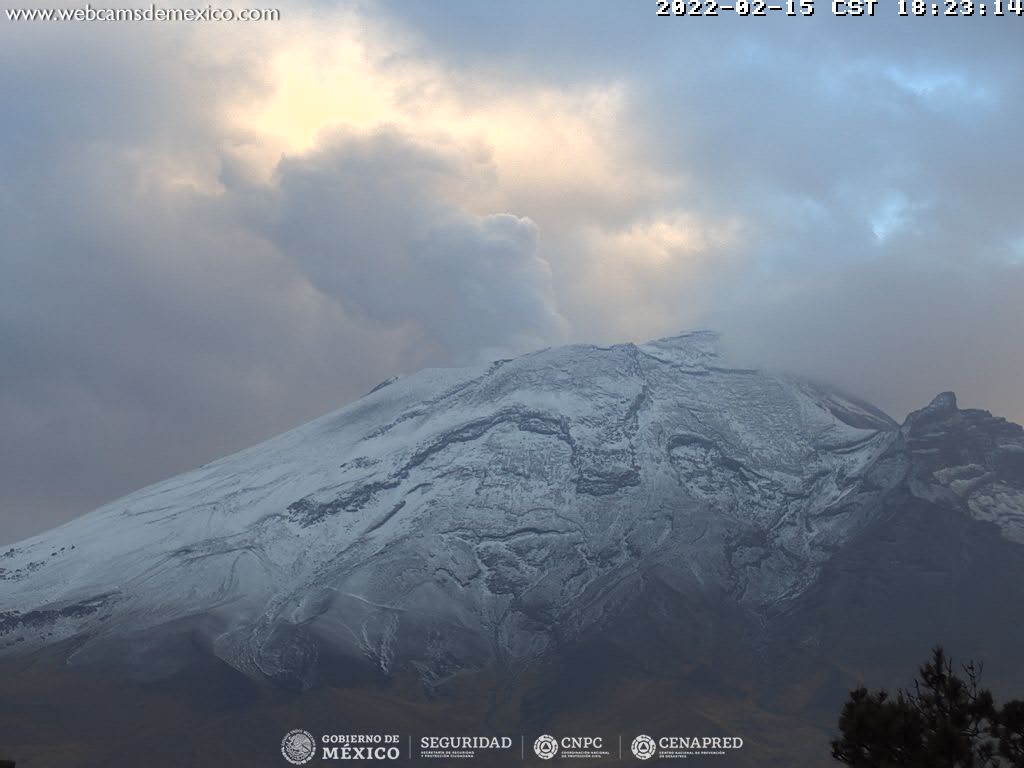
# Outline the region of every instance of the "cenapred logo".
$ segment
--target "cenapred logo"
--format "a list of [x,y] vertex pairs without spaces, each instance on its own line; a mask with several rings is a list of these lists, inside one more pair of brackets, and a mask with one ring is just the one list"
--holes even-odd
[[312,734],[302,729],[293,729],[286,734],[281,743],[281,752],[286,761],[294,765],[302,765],[312,760],[316,753],[316,742]]
[[651,737],[643,734],[638,736],[632,741],[631,750],[634,756],[641,760],[646,760],[656,755],[657,747],[655,740]]
[[545,734],[538,737],[534,743],[534,750],[536,755],[543,760],[547,760],[556,756],[559,748],[557,740],[553,736]]

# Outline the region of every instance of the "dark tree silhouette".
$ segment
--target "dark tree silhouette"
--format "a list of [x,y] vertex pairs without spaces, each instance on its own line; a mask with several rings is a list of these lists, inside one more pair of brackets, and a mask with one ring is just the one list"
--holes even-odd
[[999,732],[999,754],[1013,767],[1024,766],[1024,702],[1017,700],[1013,700],[1004,705],[1001,711],[998,724]]
[[838,722],[840,737],[832,741],[832,755],[837,761],[861,768],[1024,768],[1024,702],[1014,700],[997,709],[991,693],[980,685],[982,666],[969,662],[957,673],[941,646],[933,650],[931,660],[919,668],[919,675],[910,690],[899,689],[893,698],[884,689],[871,694],[864,686],[853,690],[843,708]]

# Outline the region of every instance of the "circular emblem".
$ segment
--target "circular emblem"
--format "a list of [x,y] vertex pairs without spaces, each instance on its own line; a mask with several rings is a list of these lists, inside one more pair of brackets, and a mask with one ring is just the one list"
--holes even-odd
[[537,756],[544,760],[550,759],[556,756],[558,752],[558,744],[556,740],[553,736],[545,734],[537,738],[534,744],[534,750]]
[[645,735],[639,735],[633,741],[631,745],[631,749],[635,757],[642,760],[646,760],[654,756],[656,752],[656,743],[652,737]]
[[281,743],[281,752],[286,761],[294,765],[302,765],[312,760],[316,752],[316,743],[313,735],[302,729],[294,729],[286,734]]

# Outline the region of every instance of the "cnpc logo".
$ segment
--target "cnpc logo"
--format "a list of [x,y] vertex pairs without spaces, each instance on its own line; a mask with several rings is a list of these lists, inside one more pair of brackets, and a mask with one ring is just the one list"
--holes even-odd
[[537,738],[534,744],[534,751],[537,756],[544,760],[552,759],[561,752],[570,757],[587,756],[583,753],[588,754],[598,752],[603,749],[603,738],[588,736],[567,736],[557,739],[553,736],[546,734]]
[[534,752],[540,759],[547,760],[553,758],[558,754],[558,742],[553,736],[545,734],[537,738],[534,743]]

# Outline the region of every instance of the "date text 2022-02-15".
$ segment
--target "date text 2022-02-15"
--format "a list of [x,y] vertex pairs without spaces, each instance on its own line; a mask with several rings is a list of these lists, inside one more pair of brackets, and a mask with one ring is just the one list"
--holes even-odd
[[[891,8],[899,17],[978,16],[985,17],[1024,16],[1024,0],[941,0],[937,3],[926,0],[895,0],[880,7],[881,0],[828,0],[828,9],[834,17],[873,17],[881,14],[883,8]],[[815,0],[784,0],[780,3],[767,0],[735,0],[731,3],[724,3],[717,0],[656,0],[656,15],[666,17],[707,16],[711,17],[730,14],[746,17],[777,15],[810,17],[815,15]]]

